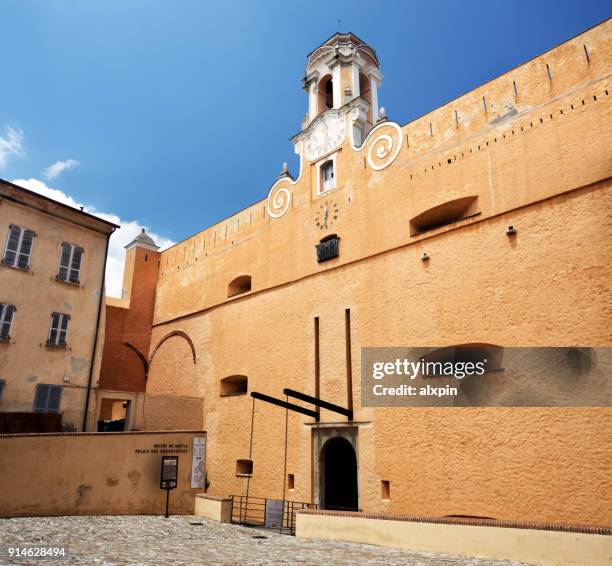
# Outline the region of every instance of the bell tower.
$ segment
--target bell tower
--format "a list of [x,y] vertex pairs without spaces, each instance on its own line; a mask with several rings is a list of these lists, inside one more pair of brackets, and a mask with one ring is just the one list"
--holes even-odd
[[[331,182],[335,187],[335,170],[326,170],[333,166],[333,156],[348,137],[354,149],[361,145],[372,128],[385,119],[384,110],[379,107],[378,92],[382,79],[376,52],[353,33],[337,33],[308,55],[303,86],[308,95],[308,111],[303,120],[301,132],[292,138],[296,153],[300,155],[303,163],[316,164],[317,175],[322,177],[320,185]],[[332,164],[320,162],[326,156]],[[316,191],[321,194],[327,191],[321,187]]]
[[303,79],[304,90],[308,93],[308,112],[302,125],[304,130],[321,114],[331,109],[338,109],[355,100],[362,103],[354,105],[362,110],[358,120],[359,135],[356,141],[358,145],[368,132],[377,122],[379,118],[378,91],[382,81],[378,60],[375,50],[366,44],[353,33],[337,33],[308,55],[305,75]]

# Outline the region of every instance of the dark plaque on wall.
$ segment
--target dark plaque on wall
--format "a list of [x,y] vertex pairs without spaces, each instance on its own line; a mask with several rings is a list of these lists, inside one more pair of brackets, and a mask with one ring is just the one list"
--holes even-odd
[[340,238],[336,235],[335,235],[322,239],[320,243],[316,245],[317,261],[320,263],[335,258],[339,256],[339,242]]

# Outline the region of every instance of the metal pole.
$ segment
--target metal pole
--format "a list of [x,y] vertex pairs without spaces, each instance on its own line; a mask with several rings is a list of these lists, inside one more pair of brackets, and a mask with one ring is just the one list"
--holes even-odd
[[165,518],[169,518],[169,496],[170,490],[168,489],[166,489],[167,494],[166,503]]
[[96,327],[89,371],[84,410],[83,416],[82,431],[86,433],[87,429],[88,408],[90,399],[90,394],[95,364],[95,360],[98,347],[98,340],[102,311],[104,308],[105,286],[105,274],[107,263],[109,245],[111,235],[114,233],[115,229],[114,227],[111,233],[107,234],[104,261],[101,278],[100,289],[100,294],[98,304],[98,309],[96,323]]
[[287,468],[287,461],[288,439],[288,396],[286,396],[286,402],[287,402],[285,418],[285,435],[284,458],[283,481],[283,505],[282,512],[280,530],[281,535],[283,530],[283,525],[285,517],[286,494],[287,474],[286,476]]
[[[250,433],[249,454],[249,460],[252,466],[253,459],[252,461],[253,438],[254,426],[255,402],[255,397],[253,396],[252,408],[251,429]],[[246,502],[245,503],[245,517],[243,522],[241,519],[241,524],[246,525],[248,509],[249,495],[250,485],[250,481],[252,474],[252,468],[251,473],[247,478]]]

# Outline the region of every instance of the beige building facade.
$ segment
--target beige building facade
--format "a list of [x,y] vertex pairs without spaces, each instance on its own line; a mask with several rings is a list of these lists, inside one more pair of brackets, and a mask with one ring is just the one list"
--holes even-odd
[[[612,21],[607,21],[406,125],[392,122],[378,103],[382,74],[376,52],[353,34],[336,34],[308,56],[304,85],[309,101],[301,132],[292,138],[301,170],[292,176],[285,166],[266,199],[160,253],[147,362],[146,390],[134,420],[135,428],[201,428],[207,432],[207,472],[211,495],[246,494],[289,499],[333,507],[334,488],[354,490],[354,507],[368,512],[600,524],[611,524],[612,415],[610,408],[367,408],[360,405],[360,348],[368,346],[440,347],[476,343],[510,346],[610,346],[612,147],[610,89]],[[251,399],[250,391],[281,398],[286,387],[353,410],[353,419],[322,409],[319,420],[290,412],[285,462],[285,410]]]
[[0,410],[8,432],[37,432],[36,419],[28,418],[28,413],[61,415],[61,428],[66,431],[80,431],[90,427],[95,417],[95,393],[102,354],[104,311],[103,305],[104,275],[109,238],[117,226],[102,219],[52,200],[6,181],[0,180],[0,233],[2,258],[0,262],[0,300],[2,331],[0,342]]

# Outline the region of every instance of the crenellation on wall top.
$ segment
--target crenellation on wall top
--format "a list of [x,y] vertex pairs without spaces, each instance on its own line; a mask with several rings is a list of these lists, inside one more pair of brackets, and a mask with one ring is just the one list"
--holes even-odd
[[578,88],[610,74],[609,62],[612,58],[612,19],[606,21],[549,50],[458,97],[401,126],[412,152],[427,152],[447,141],[458,140],[488,127],[494,127],[513,114],[525,112],[554,99],[574,88]]
[[[610,74],[607,62],[612,58],[612,21],[608,20],[595,27],[402,126],[388,121],[379,122],[361,143],[356,144],[351,134],[352,112],[341,113],[347,122],[347,134],[340,146],[344,163],[349,159],[365,166],[365,175],[376,176],[389,166],[405,171],[407,183],[443,165],[452,164],[481,150],[520,133],[525,133],[533,128],[532,120],[522,123],[521,119],[573,92],[607,78]],[[230,249],[299,206],[306,206],[310,201],[311,167],[316,165],[306,160],[301,139],[296,139],[296,151],[301,157],[300,172],[295,180],[286,170],[273,184],[268,197],[162,252],[160,277],[203,261],[210,255]],[[540,118],[540,125],[565,111],[561,105]],[[303,170],[309,173],[301,184]],[[303,195],[305,187],[310,198]]]
[[210,256],[231,247],[252,236],[255,230],[259,229],[269,223],[270,219],[265,210],[265,200],[262,200],[215,224],[161,252],[160,267],[160,277],[203,261]]

